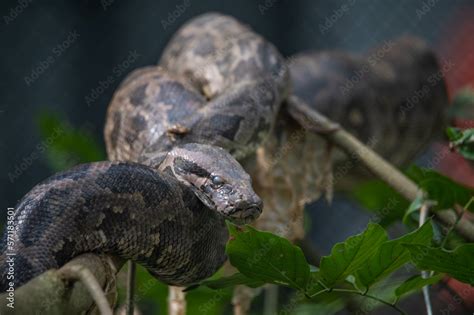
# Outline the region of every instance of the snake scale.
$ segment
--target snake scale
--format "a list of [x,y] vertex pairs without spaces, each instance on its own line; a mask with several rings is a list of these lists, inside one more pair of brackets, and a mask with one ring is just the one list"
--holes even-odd
[[[16,288],[48,269],[57,268],[81,253],[92,252],[113,255],[139,263],[158,279],[172,285],[189,285],[212,275],[225,261],[225,245],[228,238],[225,218],[239,224],[252,222],[261,214],[263,205],[260,193],[266,202],[279,192],[261,190],[269,176],[277,180],[280,173],[253,174],[253,184],[249,173],[256,164],[256,151],[264,148],[266,154],[274,154],[287,140],[286,134],[300,124],[287,113],[286,106],[291,106],[286,100],[290,92],[306,104],[324,112],[344,125],[348,110],[356,105],[362,116],[370,115],[370,123],[352,127],[365,138],[385,127],[391,118],[383,119],[383,127],[369,106],[376,107],[378,101],[366,97],[377,97],[379,93],[396,97],[380,112],[393,112],[403,105],[403,96],[394,96],[402,90],[405,94],[418,88],[426,75],[439,70],[434,58],[420,73],[416,58],[393,58],[384,64],[405,63],[401,76],[400,67],[392,67],[392,81],[383,86],[376,76],[384,76],[371,68],[368,87],[360,87],[342,98],[333,83],[351,75],[351,66],[364,61],[346,55],[302,54],[288,64],[273,45],[234,18],[216,13],[208,13],[193,19],[180,28],[167,45],[157,66],[150,66],[135,70],[120,84],[109,106],[105,127],[105,140],[110,161],[85,164],[54,175],[36,186],[22,198],[16,207],[13,220],[18,228],[12,238],[6,231],[2,241],[0,289],[5,290],[12,280]],[[410,125],[430,121],[436,124],[443,109],[442,94],[429,110],[437,115],[435,119],[411,115],[416,120],[402,126],[405,138],[410,135]],[[14,281],[8,277],[7,253],[15,253]],[[406,43],[413,49],[431,56],[427,47]],[[308,148],[298,144],[286,157]],[[430,96],[413,109],[418,109],[434,99]],[[282,157],[272,170],[289,161]],[[418,77],[410,77],[409,71],[422,74]],[[424,136],[429,137],[433,131],[424,129]],[[386,91],[402,83],[398,91]],[[295,181],[288,184],[285,189],[292,190]],[[306,157],[301,166],[310,162]],[[401,133],[399,128],[391,133]]]

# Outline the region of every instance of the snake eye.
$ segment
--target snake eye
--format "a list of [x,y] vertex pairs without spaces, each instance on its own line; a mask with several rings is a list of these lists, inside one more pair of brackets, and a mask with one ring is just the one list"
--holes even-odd
[[224,184],[224,181],[222,177],[218,176],[213,176],[211,180],[212,180],[212,185],[216,188],[218,188]]

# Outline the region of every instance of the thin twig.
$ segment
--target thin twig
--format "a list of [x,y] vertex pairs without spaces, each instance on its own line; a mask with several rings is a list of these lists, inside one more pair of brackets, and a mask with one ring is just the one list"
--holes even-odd
[[134,295],[135,283],[136,265],[133,261],[129,261],[128,267],[127,280],[126,302],[126,314],[129,315],[133,315],[134,313]]
[[346,293],[350,294],[354,294],[372,299],[392,308],[399,312],[401,314],[405,315],[406,313],[395,304],[393,304],[380,298],[366,293],[348,289],[339,289],[335,288],[330,290],[333,292]]
[[461,213],[459,213],[455,222],[450,226],[443,239],[440,246],[441,248],[445,248],[445,246],[449,236],[455,228],[459,223],[463,216],[467,208],[468,209],[469,208],[471,204],[474,200],[474,197],[471,197],[470,199],[464,207],[462,208]]
[[468,220],[461,218],[458,222],[458,217],[454,210],[448,209],[450,210],[439,210],[434,213],[435,217],[446,226],[450,227],[453,226],[455,231],[468,242],[474,242],[474,224]]
[[[427,285],[422,288],[422,289],[427,315],[432,315],[433,313],[432,306],[430,298],[429,286]],[[429,204],[426,200],[422,205],[420,211],[419,226],[421,227],[426,221],[428,215],[429,209]],[[422,278],[428,278],[429,276],[429,272],[425,271],[421,271],[421,274]]]
[[[288,111],[305,129],[319,134],[335,144],[350,155],[356,155],[359,160],[371,171],[382,180],[399,192],[402,196],[411,201],[415,199],[420,189],[416,184],[396,168],[381,157],[371,149],[365,145],[341,127],[336,128],[337,124],[332,121],[306,104],[295,96],[291,96],[288,100]],[[470,221],[461,219],[455,227],[456,231],[468,241],[474,242],[474,224]],[[435,217],[445,225],[450,226],[454,224],[457,218],[452,211],[435,211]]]
[[94,300],[99,310],[102,315],[113,315],[112,309],[109,305],[105,294],[97,280],[91,272],[90,270],[82,266],[76,265],[61,269],[61,274],[67,279],[80,280],[88,290],[90,294]]
[[428,214],[429,210],[429,206],[428,202],[423,202],[423,203],[420,209],[419,227],[421,227],[426,221]]
[[369,298],[375,300],[396,310],[401,314],[406,314],[405,312],[396,305],[396,303],[391,303],[380,298],[369,294],[367,294],[367,291],[363,292],[347,289],[330,288],[326,288],[322,290],[321,290],[310,296],[308,297],[311,299],[319,295],[324,293],[335,292],[353,294]]
[[268,285],[268,286],[264,288],[264,305],[263,314],[266,315],[273,315],[277,313],[278,305],[278,286],[274,285]]
[[324,293],[327,293],[331,291],[331,289],[327,288],[325,288],[311,295],[307,295],[308,298],[311,299],[315,297]]
[[247,314],[246,309],[245,311],[242,305],[243,304],[238,303],[234,303],[233,308],[233,315],[245,315]]
[[169,285],[168,307],[168,314],[171,315],[185,315],[186,313],[186,305],[185,292],[183,292],[184,287],[170,286]]

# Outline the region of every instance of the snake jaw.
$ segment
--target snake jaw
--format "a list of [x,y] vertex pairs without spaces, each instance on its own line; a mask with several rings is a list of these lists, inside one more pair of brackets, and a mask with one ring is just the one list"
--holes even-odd
[[257,205],[253,205],[243,209],[235,208],[231,208],[229,214],[225,215],[227,219],[231,221],[233,223],[238,225],[242,225],[251,223],[257,219],[260,215],[262,213],[261,206]]
[[256,194],[252,194],[246,199],[238,199],[235,203],[228,206],[221,212],[226,218],[235,224],[240,225],[246,224],[250,223],[254,221],[259,217],[262,212],[263,206],[263,202]]

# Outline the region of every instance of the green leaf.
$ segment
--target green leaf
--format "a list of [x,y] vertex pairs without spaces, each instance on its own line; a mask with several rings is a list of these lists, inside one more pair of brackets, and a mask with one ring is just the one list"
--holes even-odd
[[49,164],[54,171],[58,171],[66,169],[80,163],[84,163],[102,160],[106,159],[104,151],[94,135],[86,129],[74,128],[66,121],[59,118],[59,115],[49,112],[42,112],[38,118],[38,124],[42,141],[38,148],[40,152],[44,153]]
[[280,237],[268,232],[259,231],[249,226],[238,228],[232,224],[228,224],[231,236],[226,248],[227,254],[232,265],[238,269],[244,275],[252,279],[268,283],[278,284],[287,286],[301,290],[305,290],[310,276],[310,268],[301,249],[290,243],[287,239]]
[[[459,184],[449,178],[438,173],[430,169],[425,169],[413,166],[409,169],[408,174],[428,195],[429,199],[438,201],[435,209],[447,209],[452,207],[456,204],[463,206],[467,203],[474,194],[474,190]],[[474,202],[467,210],[474,211]]]
[[384,278],[402,266],[410,260],[409,251],[401,244],[416,244],[429,245],[431,242],[433,234],[431,224],[428,220],[425,224],[416,230],[399,238],[385,242],[380,247],[366,262],[356,273],[356,278],[360,284],[368,288],[378,281]]
[[431,270],[442,273],[446,273],[463,282],[474,285],[474,244],[470,243],[459,246],[453,251],[449,251],[439,248],[427,247],[429,246],[414,244],[404,244],[403,246],[409,250],[412,262],[421,270]]
[[452,128],[447,128],[446,132],[450,140],[450,147],[454,148],[465,158],[470,160],[474,160],[474,128],[463,130],[458,129],[450,127]]
[[446,133],[450,141],[454,141],[459,140],[462,136],[461,130],[458,128],[453,127],[450,127],[446,128]]
[[[228,306],[231,302],[232,292],[232,288],[225,288],[216,290],[205,287],[199,287],[199,288],[190,292],[186,294],[187,307],[188,309],[186,313],[188,315],[203,315],[201,314],[218,315],[223,314]],[[155,312],[143,312],[143,314],[158,314]],[[162,314],[169,314],[167,313],[159,313]]]
[[331,287],[345,280],[348,275],[352,274],[366,263],[369,258],[375,254],[383,243],[387,240],[387,236],[385,230],[380,226],[376,224],[370,223],[365,231],[358,235],[350,237],[344,242],[336,244],[332,249],[330,255],[322,258],[321,261],[319,275],[322,281],[327,287]]
[[355,188],[352,194],[357,201],[366,208],[374,213],[373,217],[371,219],[372,222],[377,223],[384,227],[386,227],[402,218],[410,203],[392,188],[382,181],[378,180],[373,180],[362,184]]
[[237,285],[244,285],[255,288],[264,285],[265,283],[261,281],[250,278],[241,273],[237,273],[227,277],[223,277],[213,280],[206,280],[200,283],[200,284],[208,287],[212,289],[217,289],[236,286]]
[[406,294],[413,291],[422,289],[424,286],[433,284],[439,282],[444,276],[444,274],[440,274],[427,278],[422,278],[421,275],[417,275],[410,278],[403,283],[395,290],[395,294],[398,298],[405,294]]

